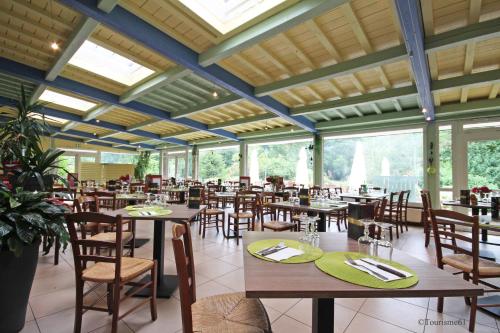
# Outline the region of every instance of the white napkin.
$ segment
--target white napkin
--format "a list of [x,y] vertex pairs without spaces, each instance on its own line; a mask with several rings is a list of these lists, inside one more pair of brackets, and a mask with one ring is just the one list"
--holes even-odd
[[[370,258],[362,258],[365,260],[374,264],[372,265],[359,259],[354,261],[358,264],[362,265],[370,269],[370,270],[363,268],[363,267],[350,264],[348,261],[345,261],[346,264],[352,267],[365,272],[385,282],[389,282],[401,279],[403,278],[381,269],[380,269],[374,265],[378,264],[390,268],[403,274],[407,277],[406,278],[413,276],[411,273],[398,269],[394,267],[381,262],[376,261]],[[383,279],[370,272],[373,271],[387,278],[386,280]]]
[[264,257],[271,259],[275,261],[281,261],[295,256],[302,255],[304,252],[300,250],[288,247],[286,247],[286,248],[268,255]]

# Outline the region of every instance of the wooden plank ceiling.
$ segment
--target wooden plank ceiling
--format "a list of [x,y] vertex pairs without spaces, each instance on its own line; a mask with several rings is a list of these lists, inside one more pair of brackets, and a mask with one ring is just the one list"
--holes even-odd
[[[393,0],[352,0],[318,16],[259,41],[217,62],[222,67],[254,87],[258,96],[270,96],[289,108],[292,115],[303,115],[320,128],[351,118],[358,119],[371,115],[394,114],[419,108],[419,100]],[[176,138],[192,144],[198,141],[220,138],[214,130],[222,129],[237,135],[278,128],[295,129],[291,123],[272,114],[263,107],[242,98],[200,76],[188,71],[135,95],[136,91],[153,82],[149,77],[131,87],[66,63],[59,75],[115,95],[130,102],[137,102],[169,113],[172,118],[184,120],[175,122],[158,119],[125,104],[98,115],[92,124],[85,122],[90,113],[54,104],[47,107],[82,117],[72,129],[94,135],[97,141],[102,136],[128,141],[132,145],[146,144],[155,145],[165,144],[163,138]],[[0,56],[47,72],[56,61],[61,51],[54,51],[49,44],[56,40],[63,50],[85,17],[55,1],[41,0],[5,0],[0,2]],[[498,26],[495,33],[453,43],[445,42],[427,51],[435,107],[487,100],[498,100],[500,81],[494,72],[500,70],[500,35]],[[263,23],[279,11],[294,6],[299,1],[288,1],[224,36],[176,0],[122,0],[117,4],[200,54],[205,52],[256,24]],[[445,34],[486,22],[499,25],[500,0],[424,0],[421,5],[426,43]],[[180,67],[169,59],[104,25],[98,25],[87,38],[97,44],[153,70],[156,78],[176,70]],[[30,81],[0,73],[0,97],[16,100],[21,83],[30,95],[38,86]],[[87,96],[77,95],[68,90],[50,88],[55,91],[94,102],[99,107],[104,104]],[[190,120],[206,125],[210,131],[195,131],[187,124]],[[115,131],[102,124],[115,124],[134,132]],[[12,114],[12,109],[3,107],[0,111],[7,115]],[[480,73],[494,74],[485,78],[473,76]],[[65,123],[56,121],[53,125],[61,127]],[[472,75],[473,81],[461,80]]]

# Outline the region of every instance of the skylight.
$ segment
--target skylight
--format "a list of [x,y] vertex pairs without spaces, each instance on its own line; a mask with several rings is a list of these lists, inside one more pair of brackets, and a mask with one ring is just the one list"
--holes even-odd
[[237,28],[247,22],[275,7],[286,0],[214,0],[210,1],[202,0],[178,0],[183,4],[220,32],[220,33],[225,34]]
[[83,111],[87,111],[92,108],[98,104],[70,96],[46,89],[39,98],[40,100],[67,107]]
[[107,49],[87,40],[82,45],[69,61],[70,64],[83,69],[126,85],[131,86],[154,73],[154,71]]

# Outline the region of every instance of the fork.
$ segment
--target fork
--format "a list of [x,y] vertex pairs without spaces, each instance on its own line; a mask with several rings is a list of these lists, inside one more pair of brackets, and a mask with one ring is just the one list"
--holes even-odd
[[356,266],[361,267],[369,271],[374,275],[378,277],[383,280],[387,280],[388,278],[381,274],[365,266],[366,265],[359,264],[349,256],[350,255],[345,254],[345,257],[350,264]]

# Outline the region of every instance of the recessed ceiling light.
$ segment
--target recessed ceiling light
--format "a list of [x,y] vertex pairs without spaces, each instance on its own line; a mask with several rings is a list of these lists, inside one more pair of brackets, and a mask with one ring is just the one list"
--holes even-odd
[[422,113],[426,113],[427,111],[426,107],[425,109],[424,107],[422,110]]
[[96,136],[97,136],[97,133],[94,132],[93,135]]
[[56,51],[60,49],[58,48],[60,48],[58,43],[56,41],[52,41],[54,42],[51,42],[50,46],[52,50]]
[[92,42],[87,40],[82,45],[69,61],[68,63],[72,65],[126,85],[130,86],[153,74],[154,71],[121,55],[120,55]]
[[427,121],[431,121],[431,117],[427,117],[426,119]]
[[217,99],[218,95],[217,91],[213,91],[212,95],[215,99],[216,97]]
[[99,123],[101,121],[98,119],[96,119],[96,123]]

